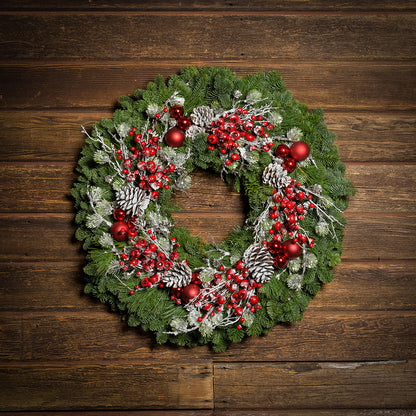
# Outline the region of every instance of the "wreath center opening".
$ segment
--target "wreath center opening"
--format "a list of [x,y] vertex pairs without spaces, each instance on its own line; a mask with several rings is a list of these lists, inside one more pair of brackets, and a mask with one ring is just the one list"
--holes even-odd
[[203,242],[217,244],[226,239],[236,226],[243,226],[246,218],[246,207],[244,201],[243,196],[234,189],[232,184],[228,184],[222,180],[218,174],[208,171],[199,170],[192,174],[192,184],[190,188],[183,192],[178,191],[170,201],[181,209],[172,213],[177,227],[186,226],[192,235],[199,236]]

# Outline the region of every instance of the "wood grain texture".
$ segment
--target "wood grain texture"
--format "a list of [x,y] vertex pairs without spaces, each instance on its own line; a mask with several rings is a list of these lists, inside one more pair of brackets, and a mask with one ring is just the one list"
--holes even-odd
[[346,162],[378,162],[382,163],[397,162],[403,163],[416,161],[416,142],[414,139],[414,133],[416,129],[416,116],[410,113],[402,112],[391,113],[387,112],[378,113],[374,112],[367,112],[357,113],[353,111],[347,113],[326,111],[324,117],[329,129],[335,132],[338,137],[336,143],[339,149],[341,159]]
[[[414,311],[367,312],[358,317],[356,312],[324,312],[313,308],[307,310],[302,321],[291,324],[278,325],[265,337],[249,338],[217,357],[206,346],[197,348],[192,352],[193,359],[210,359],[217,361],[253,362],[282,361],[321,361],[325,360],[344,361],[362,361],[416,358],[415,344],[416,340],[416,331],[414,324],[416,315]],[[127,362],[149,360],[153,363],[180,362],[189,362],[189,352],[181,348],[158,346],[152,336],[134,328],[130,328],[121,322],[120,316],[102,309],[97,311],[75,312],[1,312],[0,317],[2,330],[0,334],[1,360],[10,362],[14,361],[55,362],[77,361],[88,362],[96,360]]]
[[167,407],[173,409],[203,409],[212,407],[212,371],[210,366],[197,362],[174,366],[167,364],[134,363],[115,366],[110,364],[93,364],[61,363],[45,365],[28,365],[8,366],[0,365],[0,401],[2,410],[33,410],[112,409],[158,409]]
[[182,67],[190,64],[228,66],[240,76],[261,71],[278,70],[296,99],[307,104],[311,108],[362,110],[367,109],[388,110],[416,110],[416,98],[413,92],[415,86],[414,67],[413,63],[377,63],[361,62],[356,65],[346,62],[300,62],[295,65],[282,60],[255,60],[227,61],[208,57],[204,60],[193,58],[185,60],[163,61],[124,62],[106,63],[101,61],[80,63],[74,61],[66,63],[58,62],[39,63],[33,62],[0,64],[1,88],[3,97],[0,103],[0,109],[79,108],[102,107],[108,110],[112,108],[120,96],[132,94],[136,88],[142,88],[158,74],[165,76],[179,72]]
[[[94,122],[99,122],[103,118],[112,118],[112,111],[97,111],[85,110],[80,112],[75,110],[13,111],[0,111],[0,121],[4,128],[0,132],[0,139],[2,143],[2,151],[0,155],[0,161],[71,161],[75,163],[85,139],[81,131],[81,126],[85,126],[89,130]],[[403,111],[387,113],[360,112],[352,111],[346,112],[330,111],[326,110],[324,118],[330,130],[336,133],[338,137],[336,143],[339,149],[341,159],[345,162],[394,162],[407,163],[416,161],[416,142],[413,137],[416,129],[416,113]]]
[[284,410],[253,410],[247,411],[242,409],[238,411],[219,409],[215,411],[215,416],[291,416],[365,416],[415,416],[416,411],[407,409],[335,409],[333,408],[329,410],[318,409]]
[[[127,415],[136,416],[230,416],[322,416],[415,416],[416,411],[405,409],[337,409],[324,410],[322,409],[280,410],[240,410],[236,411],[223,409],[216,409],[215,411],[201,410],[182,410],[178,411],[174,410],[129,410]],[[89,410],[91,411],[48,411],[47,416],[126,416],[126,411],[113,411],[109,410],[99,411]],[[7,412],[7,416],[45,416],[44,412],[15,412]]]
[[[253,14],[247,15],[198,14],[186,15],[128,13],[107,15],[63,14],[56,15],[44,14],[24,15],[6,14],[2,18],[0,53],[2,60],[30,59],[57,60],[118,60],[194,59],[213,59],[227,56],[229,60],[243,59],[318,60],[407,60],[416,53],[413,30],[416,20],[412,14],[386,15],[367,14],[345,15],[276,15],[264,14],[257,16]],[[204,27],[204,38],[192,36]]]
[[[128,410],[128,415],[135,416],[214,416],[214,413],[210,410],[176,410],[167,409],[163,410]],[[63,411],[48,411],[46,416],[125,416],[127,411],[119,410],[92,410],[72,411],[65,410]],[[14,412],[7,412],[7,416],[45,416],[45,412],[29,411],[20,411]],[[380,414],[372,413],[365,414],[368,416],[381,416]],[[399,416],[411,416],[410,413],[405,413]],[[393,411],[389,416],[395,416],[398,414]],[[351,416],[355,416],[355,414],[351,414]]]
[[111,2],[92,0],[69,0],[57,2],[53,0],[32,1],[28,0],[10,0],[0,6],[0,10],[13,11],[32,10],[39,11],[61,10],[66,11],[72,10],[93,11],[152,11],[158,12],[163,11],[171,11],[175,13],[182,11],[235,11],[239,12],[244,11],[251,13],[255,12],[302,11],[315,12],[332,11],[330,12],[359,11],[376,11],[390,12],[415,11],[416,7],[411,0],[392,2],[384,0],[352,0],[347,2],[338,0],[329,2],[324,0],[297,1],[287,0],[276,2],[272,0],[261,0],[254,2],[248,2],[244,0],[217,0],[213,1],[209,0],[154,0],[150,2],[143,0],[132,2],[128,0],[119,0]]
[[[416,364],[414,360],[408,361],[366,362],[360,363],[333,363],[329,362],[321,363],[256,363],[236,364],[232,363],[216,364],[214,374],[216,381],[216,403],[218,408],[245,408],[249,407],[285,409],[292,408],[360,408],[372,407],[376,401],[385,408],[406,407],[416,406],[415,386],[416,378],[415,368]],[[256,374],[262,374],[261,380],[262,388],[258,388],[259,379]],[[256,396],[255,406],[250,398]],[[303,392],[295,395],[294,391]]]

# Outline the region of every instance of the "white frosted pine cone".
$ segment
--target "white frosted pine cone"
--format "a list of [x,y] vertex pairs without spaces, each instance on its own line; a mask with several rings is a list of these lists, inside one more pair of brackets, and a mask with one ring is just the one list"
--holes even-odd
[[199,126],[204,127],[210,124],[214,117],[214,113],[212,109],[210,107],[206,106],[200,106],[195,108],[194,109],[190,116],[192,121],[194,124]]
[[270,163],[265,169],[263,173],[263,182],[271,186],[277,190],[286,187],[290,182],[292,178],[287,175],[287,171],[283,168],[281,164],[274,162],[276,163]]
[[183,263],[176,263],[165,273],[163,277],[163,281],[166,287],[184,287],[191,283],[192,275],[192,271],[190,267],[186,263],[182,262]]
[[273,263],[273,259],[267,248],[263,244],[255,243],[248,247],[243,256],[243,261],[249,272],[254,280],[259,283],[264,283],[270,280],[273,274],[274,268]]
[[143,190],[137,187],[125,186],[116,192],[116,198],[117,206],[123,210],[128,215],[136,216],[143,215],[145,210],[149,203],[150,199],[147,193]]

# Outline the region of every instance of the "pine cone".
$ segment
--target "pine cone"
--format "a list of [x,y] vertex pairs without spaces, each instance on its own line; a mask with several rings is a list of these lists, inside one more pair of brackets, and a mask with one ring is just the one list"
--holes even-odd
[[286,170],[278,163],[270,163],[265,169],[263,173],[263,182],[271,186],[277,190],[281,188],[285,187],[290,183],[291,179],[287,174]]
[[206,106],[199,106],[201,107],[194,108],[194,109],[190,116],[193,123],[194,124],[203,127],[210,124],[214,117],[214,113],[212,109],[210,107]]
[[182,262],[183,263],[176,263],[165,273],[163,277],[163,281],[166,287],[184,287],[191,283],[192,275],[192,271],[190,267],[186,263]]
[[255,243],[248,247],[243,256],[243,261],[249,272],[254,280],[259,283],[264,283],[270,280],[272,276],[274,269],[273,263],[273,259],[267,248],[263,244]]
[[137,187],[125,186],[116,192],[116,197],[117,205],[128,215],[136,216],[144,214],[144,210],[146,209],[150,199],[147,193],[143,190]]

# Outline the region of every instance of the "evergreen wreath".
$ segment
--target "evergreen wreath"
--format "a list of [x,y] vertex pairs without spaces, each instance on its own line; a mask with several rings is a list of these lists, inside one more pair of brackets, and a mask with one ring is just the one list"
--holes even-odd
[[[155,333],[157,342],[191,346],[210,343],[215,351],[224,351],[230,343],[241,341],[244,337],[265,334],[277,323],[297,321],[322,284],[332,281],[332,267],[340,262],[342,232],[346,222],[341,214],[355,190],[344,176],[345,166],[339,159],[337,148],[333,144],[336,136],[326,128],[321,110],[309,111],[306,106],[293,99],[277,71],[238,77],[227,68],[190,66],[165,81],[160,75],[144,89],[137,90],[132,97],[122,96],[113,117],[95,124],[90,134],[84,129],[86,140],[77,169],[79,176],[72,189],[76,210],[77,236],[87,253],[85,292],[91,294],[121,313],[130,326],[138,326]],[[225,241],[209,244],[203,242],[183,227],[175,227],[171,213],[178,208],[169,203],[173,192],[185,190],[191,186],[191,173],[197,169],[216,171],[245,198],[249,211],[245,226],[235,228]]]

